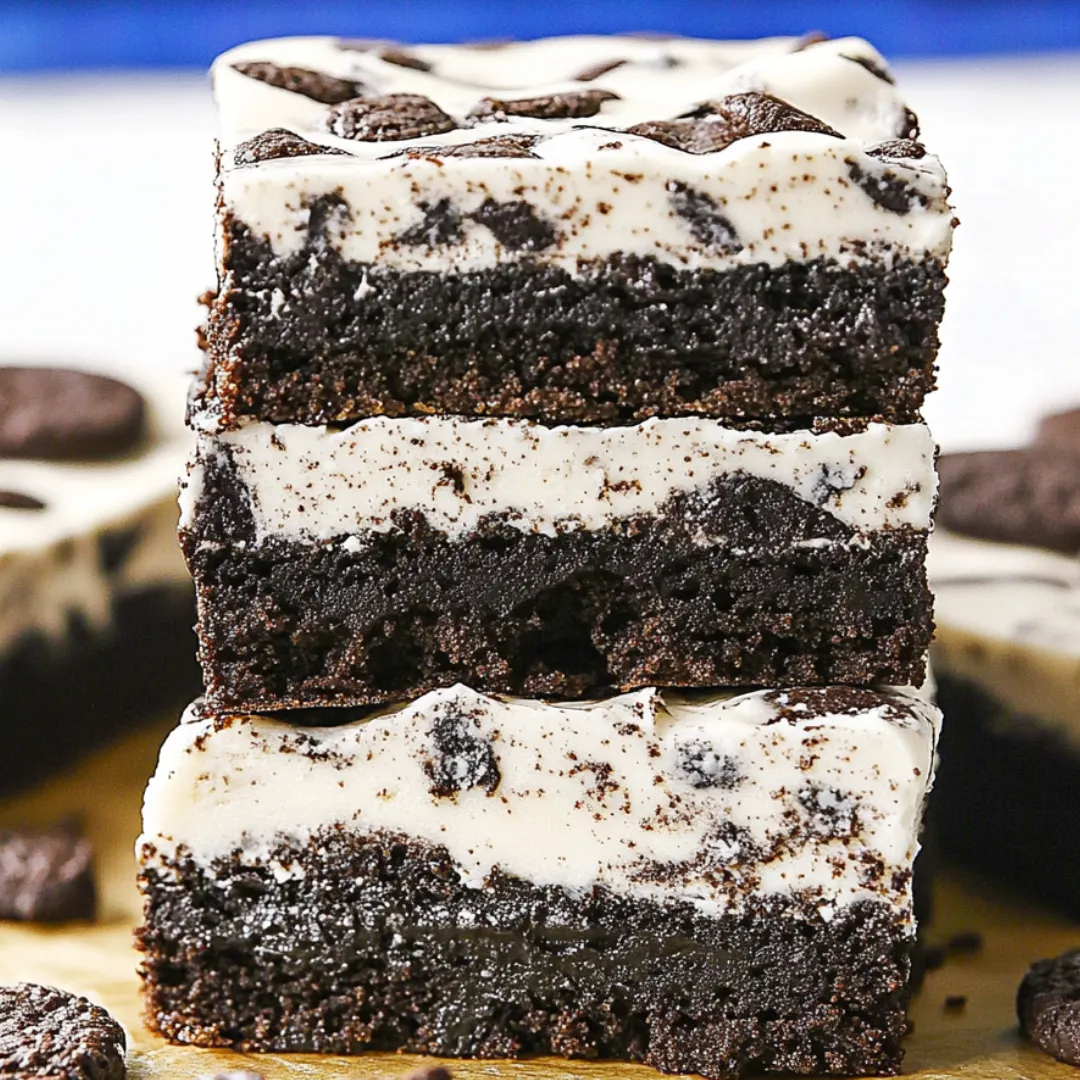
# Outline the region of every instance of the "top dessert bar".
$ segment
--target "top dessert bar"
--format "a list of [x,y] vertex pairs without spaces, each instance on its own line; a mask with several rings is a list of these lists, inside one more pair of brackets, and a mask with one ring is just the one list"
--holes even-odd
[[491,46],[399,46],[318,37],[255,42],[223,54],[213,68],[219,113],[218,290],[210,302],[204,370],[195,393],[191,420],[205,430],[237,427],[247,418],[312,425],[376,415],[448,413],[524,417],[547,422],[627,423],[654,416],[703,415],[729,419],[873,416],[910,421],[932,387],[953,219],[944,170],[918,141],[918,118],[906,107],[881,56],[861,39],[735,42],[580,37]]

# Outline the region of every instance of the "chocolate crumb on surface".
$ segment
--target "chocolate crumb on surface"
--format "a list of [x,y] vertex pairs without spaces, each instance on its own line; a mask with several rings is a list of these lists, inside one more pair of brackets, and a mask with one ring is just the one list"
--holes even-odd
[[943,1010],[948,1013],[959,1013],[964,1011],[968,1002],[967,995],[949,995],[944,998]]
[[953,935],[949,939],[946,946],[949,953],[955,955],[976,955],[982,951],[984,943],[982,934],[977,931],[965,931]]
[[0,508],[18,510],[39,511],[46,509],[46,503],[34,496],[16,491],[0,490]]

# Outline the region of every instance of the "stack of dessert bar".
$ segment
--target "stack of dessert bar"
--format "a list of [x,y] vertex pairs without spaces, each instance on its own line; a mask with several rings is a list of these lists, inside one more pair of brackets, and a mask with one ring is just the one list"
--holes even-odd
[[373,1048],[492,1058],[534,1053],[630,1059],[716,1078],[753,1070],[890,1075],[899,1067],[913,934],[911,868],[934,761],[938,713],[912,689],[922,684],[933,619],[923,562],[935,492],[934,445],[918,411],[932,385],[952,220],[945,177],[879,55],[862,40],[738,42],[572,37],[497,47],[414,47],[330,39],[262,41],[228,52],[214,67],[219,112],[218,283],[190,417],[198,439],[182,494],[181,541],[197,587],[205,695],[168,740],[147,794],[140,847],[145,985],[152,1025],[173,1040],[249,1050],[354,1052]]

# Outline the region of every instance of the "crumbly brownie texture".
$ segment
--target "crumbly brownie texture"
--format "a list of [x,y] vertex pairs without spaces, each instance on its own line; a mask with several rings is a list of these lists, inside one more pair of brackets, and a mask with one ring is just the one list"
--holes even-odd
[[856,436],[759,436],[722,429],[710,421],[660,421],[635,429],[539,429],[532,426],[433,419],[367,422],[342,433],[266,426],[204,441],[184,497],[181,539],[198,592],[200,651],[209,698],[218,708],[274,708],[399,700],[460,681],[494,692],[576,697],[602,686],[921,683],[933,616],[923,565],[933,488],[933,445],[924,429],[875,426]]
[[772,268],[760,263],[723,272],[668,266],[649,258],[613,256],[578,274],[532,261],[449,276],[431,271],[404,273],[343,261],[333,248],[309,232],[310,246],[279,259],[265,241],[237,224],[229,235],[229,285],[212,303],[208,332],[210,350],[192,408],[195,422],[233,426],[246,417],[319,424],[376,414],[442,413],[527,417],[560,422],[625,422],[649,417],[694,414],[722,417],[884,416],[911,420],[935,384],[935,361],[946,279],[941,263],[931,261],[855,266],[820,259]]
[[257,42],[226,54],[214,66],[223,140],[219,168],[219,287],[207,328],[207,363],[194,413],[199,424],[230,427],[247,417],[314,423],[385,413],[444,411],[588,422],[699,412],[718,416],[913,415],[932,382],[953,218],[942,166],[917,142],[918,124],[898,96],[879,55],[864,42],[657,43],[612,39],[558,39],[477,53],[466,48],[424,47],[409,52],[351,49],[329,38]]
[[762,1070],[811,1074],[894,1075],[899,1072],[912,939],[885,905],[859,904],[826,921],[782,902],[720,918],[702,917],[688,904],[667,905],[617,896],[600,888],[584,895],[494,875],[482,890],[463,883],[443,850],[387,835],[354,840],[330,834],[305,852],[281,852],[302,871],[302,879],[283,880],[269,869],[225,863],[209,874],[188,860],[141,874],[147,917],[139,935],[149,1024],[172,1041],[250,1051],[308,1051],[334,1053],[391,1050],[498,1059],[534,1054],[641,1061],[663,1071],[726,1078]]
[[1042,1050],[1058,1060],[1074,1066],[1080,1066],[1080,950],[1073,949],[1057,957],[1035,962],[1023,979],[1017,994],[1017,1011],[1022,1033]]
[[911,868],[935,751],[937,711],[913,695],[834,687],[687,696],[652,690],[586,703],[551,704],[486,696],[458,686],[383,712],[316,711],[284,717],[219,716],[196,707],[168,739],[146,796],[140,858],[147,917],[141,935],[151,1023],[173,1040],[238,1048],[348,1052],[396,1048],[475,1057],[539,1053],[632,1058],[668,1070],[732,1077],[744,1069],[889,1073],[897,1069],[913,926]]
[[94,918],[97,899],[91,843],[82,834],[76,822],[68,820],[47,829],[0,829],[0,919],[45,923]]
[[55,988],[28,983],[0,986],[0,1076],[21,1080],[123,1080],[126,1072],[125,1063],[126,1039],[121,1027],[106,1010],[83,998]]

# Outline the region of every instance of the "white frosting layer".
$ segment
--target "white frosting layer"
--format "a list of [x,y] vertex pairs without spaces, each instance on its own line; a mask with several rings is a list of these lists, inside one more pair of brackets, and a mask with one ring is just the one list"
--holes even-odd
[[452,536],[466,536],[489,514],[505,515],[513,528],[550,535],[572,529],[601,530],[624,518],[657,513],[672,496],[706,492],[714,482],[733,473],[776,481],[862,533],[897,527],[928,528],[935,494],[934,444],[926,426],[873,424],[858,434],[764,434],[733,430],[714,420],[695,418],[653,419],[632,427],[548,427],[521,420],[469,420],[452,417],[391,419],[379,416],[343,429],[254,423],[234,432],[202,436],[181,497],[181,528],[195,526],[207,462],[226,450],[250,497],[257,535],[322,541],[366,531],[389,532],[395,510],[420,510],[432,526]]
[[[73,616],[95,632],[107,631],[114,601],[119,595],[161,585],[182,586],[188,576],[175,537],[177,515],[175,503],[176,479],[191,441],[183,426],[184,381],[178,376],[105,372],[136,386],[144,396],[148,412],[148,435],[145,447],[129,455],[109,460],[65,463],[34,460],[0,460],[0,489],[30,495],[45,503],[44,510],[31,511],[0,507],[0,654],[27,634],[40,633],[55,641],[64,640]],[[131,550],[118,568],[111,570],[104,565],[99,539],[106,533],[137,529]],[[35,362],[19,358],[21,367]]]
[[[597,702],[555,704],[489,697],[459,686],[426,695],[408,706],[334,728],[300,728],[259,715],[201,720],[194,712],[168,738],[145,796],[142,839],[155,849],[154,861],[186,853],[204,867],[235,853],[245,862],[266,863],[282,845],[301,847],[325,828],[365,834],[385,829],[446,847],[467,881],[479,887],[494,867],[539,885],[586,889],[598,884],[623,892],[691,900],[707,911],[724,912],[755,895],[808,895],[826,917],[840,904],[879,897],[907,911],[910,899],[907,873],[915,856],[922,808],[932,777],[938,713],[914,695],[894,693],[832,712],[797,704],[799,692],[770,691],[693,699],[651,689]],[[493,759],[499,773],[476,774],[468,756],[448,757],[437,733],[440,723]],[[432,776],[456,777],[463,790],[436,795]],[[278,858],[275,869],[283,875],[303,873],[291,860]],[[725,886],[721,866],[734,874]]]
[[[340,193],[352,211],[331,229],[330,241],[345,259],[397,270],[463,271],[498,265],[521,256],[503,247],[488,228],[468,218],[487,200],[527,203],[555,229],[556,240],[541,255],[575,274],[580,262],[622,252],[692,267],[727,268],[824,256],[852,260],[898,256],[946,258],[953,228],[944,171],[936,157],[883,161],[865,152],[868,146],[893,139],[904,129],[904,106],[897,90],[855,60],[885,68],[883,58],[864,41],[847,37],[794,52],[792,38],[736,43],[678,40],[657,43],[630,38],[559,38],[489,50],[441,46],[410,46],[409,53],[433,65],[427,73],[380,60],[379,52],[342,50],[331,38],[295,38],[251,43],[223,54],[213,66],[223,148],[222,207],[285,255],[305,245],[311,201],[329,193]],[[405,93],[428,96],[462,125],[452,132],[405,141],[368,142],[339,138],[327,131],[328,106],[239,73],[233,65],[258,60],[359,80],[370,94]],[[780,132],[740,139],[721,151],[697,156],[622,130],[639,123],[676,118],[703,102],[751,89],[769,92],[828,123],[845,138],[813,132]],[[620,95],[593,117],[573,120],[465,120],[481,97],[531,98],[558,91],[607,90]],[[230,150],[241,141],[274,127],[290,129],[313,142],[343,150],[348,156],[306,156],[235,167]],[[509,133],[543,134],[532,160],[390,156],[405,149],[466,143]],[[743,245],[736,253],[698,240],[670,198],[675,185],[686,185],[714,201]],[[447,200],[460,216],[464,236],[456,242],[431,245],[401,243],[396,239],[425,220],[423,207]],[[909,187],[914,202],[906,214],[884,209],[852,180],[852,167],[869,177],[891,177]],[[588,83],[571,79],[586,66],[621,58],[629,62]]]
[[938,531],[931,540],[927,570],[936,596],[935,613],[937,632],[933,651],[934,665],[940,674],[960,676],[979,684],[1018,714],[1049,723],[1080,745],[1080,564],[1074,559],[1035,548],[973,540]]

